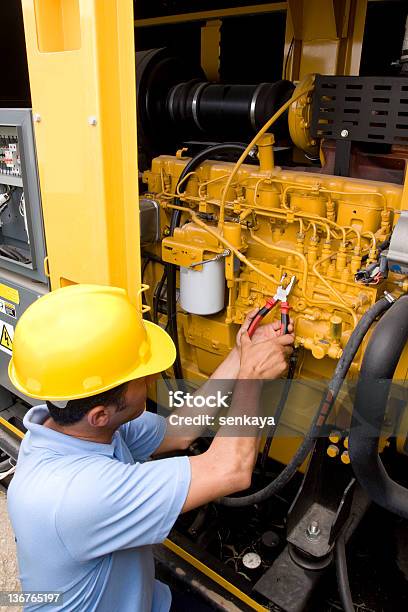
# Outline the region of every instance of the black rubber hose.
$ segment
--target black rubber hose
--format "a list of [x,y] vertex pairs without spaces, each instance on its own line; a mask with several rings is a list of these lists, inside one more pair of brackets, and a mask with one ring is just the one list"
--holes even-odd
[[349,440],[349,451],[354,474],[371,499],[381,506],[398,515],[408,519],[408,490],[390,478],[378,453],[378,446],[384,419],[390,389],[394,373],[403,350],[408,339],[408,295],[400,298],[380,321],[371,337],[365,353],[357,386]]
[[153,261],[162,265],[164,265],[163,259],[154,253],[150,252],[151,251],[142,250],[141,255],[142,253],[142,258]]
[[[218,155],[224,155],[231,152],[236,153],[240,156],[247,146],[241,143],[220,143],[206,148],[201,151],[190,160],[184,168],[177,182],[176,191],[178,186],[181,182],[189,173],[194,171],[201,163]],[[182,211],[174,210],[172,215],[169,234],[173,235],[175,227],[179,227]],[[179,198],[177,198],[175,203],[178,207],[182,204]],[[184,192],[187,185],[184,182],[184,186],[180,191]]]
[[314,418],[311,426],[302,443],[295,453],[292,459],[275,479],[262,489],[249,495],[237,497],[224,497],[217,500],[219,504],[231,507],[242,507],[263,502],[281,490],[292,478],[310,453],[321,430],[333,406],[343,382],[365,335],[374,321],[378,317],[390,307],[392,303],[384,297],[372,306],[362,317],[353,331],[347,344],[338,362],[332,378],[323,396],[318,410]]
[[[177,313],[176,271],[176,267],[173,264],[167,263],[165,268],[167,279],[167,299],[168,323],[169,332],[172,338],[176,348],[176,359],[173,366],[174,374],[177,380],[182,381],[183,377],[183,373],[179,349],[178,336]],[[176,191],[178,186],[185,177],[207,159],[211,159],[215,156],[233,152],[240,156],[246,147],[244,144],[236,143],[222,143],[208,147],[201,151],[188,162],[184,168],[177,182]],[[172,236],[175,229],[179,226],[181,218],[181,211],[173,210],[170,225],[169,235]],[[181,202],[178,197],[174,203],[180,207]],[[181,191],[185,190],[186,185],[185,183]]]
[[355,612],[349,583],[347,565],[345,546],[345,540],[342,534],[337,540],[336,544],[335,555],[336,572],[337,578],[338,590],[342,606],[343,606],[344,612]]

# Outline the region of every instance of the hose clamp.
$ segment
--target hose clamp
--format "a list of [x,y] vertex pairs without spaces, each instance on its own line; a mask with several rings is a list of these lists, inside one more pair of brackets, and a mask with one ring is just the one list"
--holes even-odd
[[255,115],[256,105],[258,97],[259,94],[264,85],[268,84],[266,83],[260,83],[256,88],[253,94],[250,105],[250,119],[251,125],[254,131],[257,131],[256,120]]
[[396,298],[389,293],[390,292],[384,291],[384,297],[388,302],[392,304],[396,302]]
[[176,118],[174,112],[174,100],[175,94],[177,90],[178,89],[186,83],[182,82],[177,84],[171,89],[170,95],[167,102],[167,108],[170,116],[173,122],[175,122]]
[[198,116],[198,110],[197,106],[198,106],[199,97],[202,91],[208,84],[207,82],[203,82],[198,85],[194,94],[191,107],[192,111],[193,118],[196,125],[200,130],[201,131],[205,131],[202,127],[199,121]]

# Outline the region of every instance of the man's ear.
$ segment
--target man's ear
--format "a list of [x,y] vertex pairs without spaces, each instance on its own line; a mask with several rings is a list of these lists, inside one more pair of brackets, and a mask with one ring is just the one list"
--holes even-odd
[[86,416],[89,424],[94,427],[105,427],[109,425],[111,414],[108,408],[104,406],[100,405],[93,408],[88,412]]

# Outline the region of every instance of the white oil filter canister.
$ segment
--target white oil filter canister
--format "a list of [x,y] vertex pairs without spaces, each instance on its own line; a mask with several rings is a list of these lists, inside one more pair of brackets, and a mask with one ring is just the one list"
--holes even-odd
[[183,310],[192,314],[203,315],[211,315],[219,312],[224,308],[225,290],[225,267],[224,258],[217,261],[209,261],[203,264],[200,271],[195,268],[180,267],[180,304]]

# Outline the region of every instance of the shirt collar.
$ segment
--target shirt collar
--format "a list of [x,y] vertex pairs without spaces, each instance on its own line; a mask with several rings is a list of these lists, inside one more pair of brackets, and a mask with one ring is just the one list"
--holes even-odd
[[94,454],[101,454],[106,456],[113,457],[115,449],[115,439],[120,434],[116,431],[111,444],[98,443],[84,440],[62,433],[56,431],[42,425],[49,416],[49,411],[46,405],[33,406],[24,416],[23,423],[29,433],[27,437],[31,447],[42,447],[64,455],[73,454],[89,455]]

